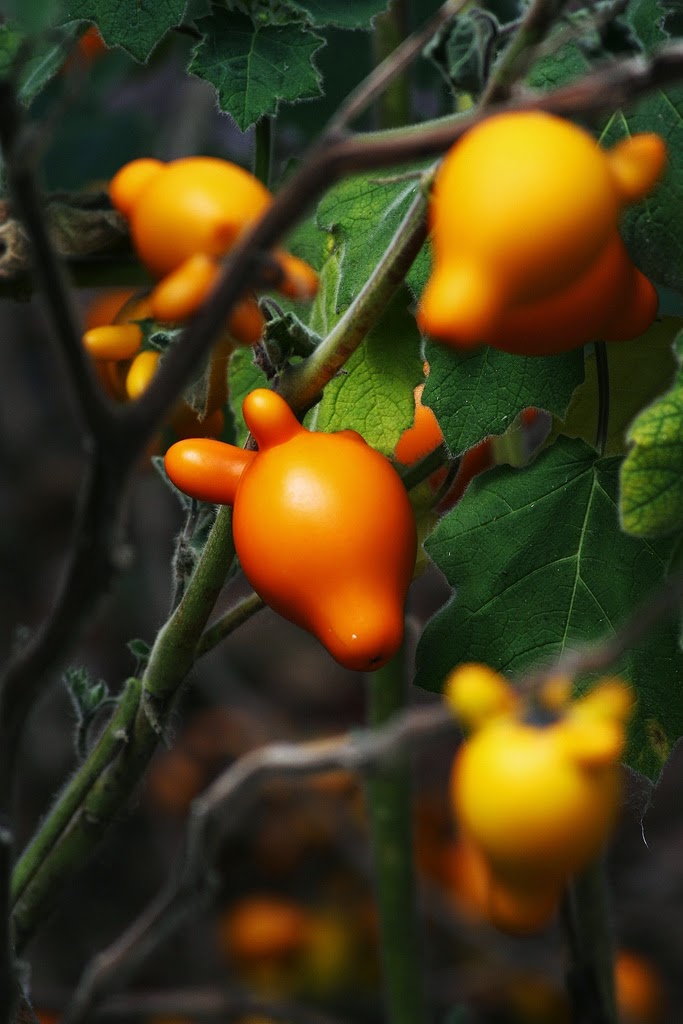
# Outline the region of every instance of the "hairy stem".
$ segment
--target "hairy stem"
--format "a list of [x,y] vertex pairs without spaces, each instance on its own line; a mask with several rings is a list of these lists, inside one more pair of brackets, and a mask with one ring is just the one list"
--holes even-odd
[[96,779],[112,759],[122,744],[127,743],[126,731],[132,720],[140,698],[141,686],[137,679],[132,678],[128,681],[110,721],[84,763],[76,772],[59,797],[62,813],[59,817],[51,814],[24,851],[13,872],[11,892],[12,903],[16,903],[63,831],[65,825],[75,813]]
[[[54,806],[35,839],[15,868],[14,885],[21,894],[14,908],[12,920],[17,947],[21,948],[41,921],[59,889],[91,853],[108,827],[125,805],[143,773],[162,735],[175,698],[195,658],[197,645],[234,557],[231,528],[231,509],[224,507],[219,511],[198,564],[180,603],[157,637],[143,677],[141,699],[130,703],[110,720],[100,740],[74,780]],[[120,741],[122,731],[128,740],[111,760],[104,760],[103,751]],[[45,832],[57,838],[53,846],[42,836]]]
[[[418,1024],[427,1020],[421,968],[421,947],[416,909],[417,904],[413,860],[411,780],[408,759],[401,758],[382,768],[366,780],[366,789],[374,860],[387,1019],[390,1024]],[[400,651],[388,664],[368,677],[368,724],[374,728],[379,727],[404,708],[405,700],[404,660]]]
[[426,215],[427,201],[424,188],[418,193],[385,253],[361,291],[323,341],[307,359],[286,369],[280,377],[278,390],[296,412],[301,412],[313,404],[328,382],[332,379],[362,342],[404,280],[406,275],[427,237]]

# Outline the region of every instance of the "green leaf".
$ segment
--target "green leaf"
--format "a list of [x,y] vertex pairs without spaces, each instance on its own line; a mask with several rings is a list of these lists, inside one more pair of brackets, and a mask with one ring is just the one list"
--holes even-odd
[[[332,235],[339,262],[340,279],[336,299],[336,312],[341,313],[358,294],[387,248],[420,188],[419,178],[413,178],[388,181],[386,177],[374,173],[349,177],[327,193],[318,207],[317,218],[319,227]],[[421,280],[426,280],[428,270],[426,250],[422,251],[416,262]],[[419,173],[421,168],[413,167],[413,171]]]
[[81,19],[96,23],[105,42],[109,47],[120,46],[140,62],[144,62],[161,39],[170,29],[180,24],[183,20],[187,0],[67,0],[62,13],[63,22]]
[[360,29],[369,28],[372,20],[377,14],[383,12],[388,7],[388,0],[354,0],[350,4],[349,0],[291,0],[291,6],[301,11],[316,26],[332,26],[349,29]]
[[75,41],[78,25],[70,25],[59,32],[60,38],[36,37],[27,53],[28,59],[18,68],[14,68],[14,60],[25,37],[22,33],[5,24],[0,26],[0,78],[16,73],[19,86],[18,93],[22,102],[29,104],[63,66],[70,46]]
[[[657,397],[671,382],[677,369],[672,347],[673,337],[683,324],[679,318],[670,317],[654,324],[642,337],[623,342],[606,345],[609,370],[610,388],[610,406],[609,425],[605,455],[625,454],[627,448],[626,433],[628,426],[639,411]],[[587,350],[584,384],[575,391],[564,419],[556,424],[554,433],[581,438],[593,446],[596,432],[598,408],[598,390],[596,364],[594,350]]]
[[511,355],[486,346],[461,352],[440,344],[428,343],[424,350],[431,369],[421,401],[434,409],[448,446],[454,455],[458,455],[489,435],[503,433],[522,409],[533,406],[562,417],[575,389],[583,380],[583,350],[579,349],[559,355],[543,357]]
[[269,386],[268,381],[263,371],[254,361],[254,350],[250,347],[239,347],[233,354],[230,361],[228,374],[229,382],[229,399],[235,422],[236,445],[242,446],[246,440],[248,432],[242,413],[242,403],[247,394],[256,388]]
[[[623,464],[621,482],[621,508],[623,529],[636,536],[657,536],[673,532],[683,526],[683,391],[683,372],[679,369],[673,388],[655,401],[636,418],[629,429],[627,439],[633,446]],[[675,342],[679,364],[683,359],[683,330]],[[675,321],[675,325],[680,327],[680,321]]]
[[[427,625],[417,650],[418,685],[439,691],[450,668],[464,661],[481,661],[514,675],[556,657],[569,648],[609,637],[664,580],[676,544],[670,540],[646,541],[620,532],[617,499],[620,459],[597,459],[596,454],[581,442],[561,438],[525,470],[495,469],[473,483],[459,504],[441,521],[425,546],[457,594]],[[630,731],[627,758],[629,764],[653,778],[658,775],[674,742],[683,734],[683,702],[677,698],[683,679],[683,654],[678,646],[677,625],[672,618],[659,624],[615,666],[635,687],[639,699]]]
[[640,202],[627,208],[621,223],[621,232],[628,249],[640,269],[649,277],[678,291],[683,293],[683,236],[679,229],[683,219],[683,88],[677,87],[666,92],[658,91],[646,96],[627,115],[620,111],[613,115],[601,139],[602,144],[610,146],[623,139],[637,133],[655,131],[666,140],[669,151],[669,162],[665,176],[652,192]]
[[631,0],[626,11],[626,17],[645,49],[649,50],[665,41],[666,35],[662,28],[663,14],[657,0]]
[[320,76],[313,62],[314,53],[324,44],[323,38],[305,28],[301,22],[282,25],[256,24],[243,14],[216,9],[212,16],[198,21],[197,26],[205,35],[195,50],[189,69],[194,74],[212,83],[217,91],[220,108],[232,116],[241,131],[245,131],[264,115],[276,114],[282,101],[297,101],[314,98],[322,94]]
[[420,338],[414,318],[407,310],[408,296],[403,290],[395,298],[362,344],[350,358],[341,374],[326,386],[322,400],[313,412],[310,425],[312,429],[328,432],[344,429],[355,429],[370,444],[384,454],[391,455],[403,430],[412,424],[414,415],[414,387],[422,378],[422,358],[420,354]]
[[635,536],[651,537],[669,533],[683,527],[683,387],[678,386],[639,415],[632,425],[627,438],[635,445],[623,464],[621,506],[623,528]]
[[586,57],[575,42],[570,42],[560,47],[553,53],[543,57],[533,67],[528,77],[528,84],[533,88],[545,91],[559,87],[579,77],[587,71],[590,65]]

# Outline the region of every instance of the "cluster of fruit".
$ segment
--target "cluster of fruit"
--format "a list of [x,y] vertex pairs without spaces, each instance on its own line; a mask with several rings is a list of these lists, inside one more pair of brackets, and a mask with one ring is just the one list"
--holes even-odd
[[446,698],[468,734],[455,759],[451,779],[451,799],[461,835],[478,867],[482,909],[491,922],[512,932],[532,932],[545,926],[554,916],[567,881],[598,855],[616,819],[621,789],[619,760],[625,745],[625,726],[632,708],[632,693],[620,679],[605,679],[580,698],[572,700],[570,682],[554,679],[539,695],[539,702],[532,709],[500,674],[481,664],[463,664],[453,671],[446,682]]
[[457,348],[486,344],[515,354],[544,355],[560,352],[597,340],[624,340],[642,335],[657,314],[657,296],[654,287],[632,263],[617,230],[621,208],[644,197],[662,174],[666,160],[666,146],[658,134],[637,134],[605,152],[588,133],[566,120],[541,112],[516,112],[491,117],[470,130],[452,147],[439,168],[430,201],[434,270],[421,299],[417,320],[424,332]]
[[[157,283],[128,302],[109,323],[99,324],[85,332],[84,342],[109,393],[116,399],[135,399],[143,392],[157,368],[159,351],[145,348],[140,323],[146,320],[172,326],[182,324],[196,313],[211,292],[220,274],[221,262],[242,235],[265,213],[272,201],[271,193],[250,173],[226,160],[193,156],[166,164],[154,159],[138,159],[124,166],[112,179],[109,190],[112,203],[128,220],[132,243],[141,262]],[[264,269],[264,282],[293,299],[311,299],[317,291],[317,275],[309,265],[291,254],[278,250]],[[223,376],[227,359],[234,344],[253,345],[260,340],[265,325],[255,294],[244,295],[233,311],[215,351]],[[201,433],[215,434],[220,406],[216,400],[205,410]]]

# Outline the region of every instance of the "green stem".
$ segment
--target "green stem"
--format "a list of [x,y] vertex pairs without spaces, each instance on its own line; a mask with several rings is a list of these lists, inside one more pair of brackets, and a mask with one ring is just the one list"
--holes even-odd
[[325,386],[338,372],[362,342],[404,280],[407,273],[427,237],[426,214],[426,182],[430,179],[425,175],[424,185],[416,197],[387,250],[361,291],[329,333],[311,355],[299,363],[288,367],[281,375],[278,387],[279,392],[296,412],[301,412],[313,405]]
[[[392,54],[399,46],[407,35],[407,20],[404,0],[392,0],[387,10],[375,18],[373,36],[373,53],[374,63],[378,65]],[[390,83],[377,101],[377,121],[380,128],[398,127],[407,123],[410,119],[410,92],[407,68],[404,68]]]
[[[99,742],[52,809],[35,838],[15,867],[13,884],[19,896],[13,910],[12,923],[17,949],[22,947],[45,915],[56,894],[89,856],[105,832],[125,806],[154,752],[162,735],[176,696],[196,656],[198,643],[234,557],[231,526],[233,510],[223,506],[218,513],[199,561],[182,600],[157,637],[143,678],[139,700],[128,695],[108,724]],[[128,740],[121,745],[124,734]]]
[[24,851],[13,872],[11,894],[12,904],[17,901],[56,842],[63,829],[63,820],[71,819],[96,779],[127,739],[126,731],[133,718],[140,698],[141,686],[140,681],[132,677],[127,682],[110,721],[84,763],[74,775],[59,797],[63,813],[59,818],[51,814]]
[[207,629],[201,636],[197,646],[197,653],[198,657],[212,649],[220,642],[237,628],[265,606],[263,599],[255,593],[251,593],[244,598]]
[[[389,1024],[420,1024],[426,1020],[421,963],[421,947],[416,907],[416,889],[413,868],[412,814],[410,767],[406,758],[401,758],[366,780],[366,788],[375,870],[385,993]],[[384,723],[405,705],[404,660],[400,651],[386,666],[369,676],[368,725],[374,728]]]
[[270,179],[272,147],[272,118],[264,114],[256,124],[254,131],[254,176],[268,188]]
[[573,880],[564,901],[564,918],[571,960],[567,976],[567,984],[573,1007],[575,1019],[590,1021],[596,1024],[618,1024],[614,985],[613,938],[610,923],[607,888],[604,865],[600,859]]

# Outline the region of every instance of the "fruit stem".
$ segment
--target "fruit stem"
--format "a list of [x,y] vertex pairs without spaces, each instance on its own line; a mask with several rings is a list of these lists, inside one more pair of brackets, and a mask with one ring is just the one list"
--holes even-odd
[[613,938],[610,925],[607,888],[604,864],[600,859],[587,868],[572,881],[565,896],[562,909],[562,919],[569,947],[570,963],[567,973],[567,986],[573,1010],[573,1020],[589,1021],[593,1024],[618,1024],[614,986]]
[[[400,757],[366,780],[366,795],[374,860],[384,984],[388,1024],[420,1024],[427,1019],[421,965],[421,946],[416,907],[416,889],[413,866],[411,775],[408,759]],[[400,651],[387,665],[368,676],[368,725],[373,728],[380,726],[405,705],[404,659]]]

